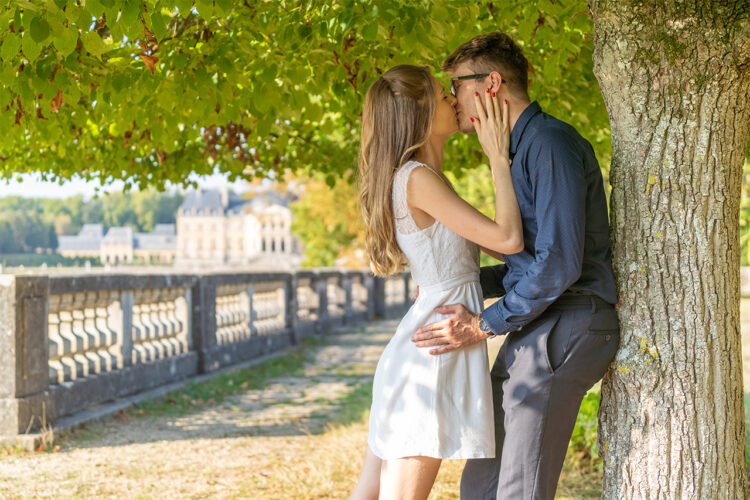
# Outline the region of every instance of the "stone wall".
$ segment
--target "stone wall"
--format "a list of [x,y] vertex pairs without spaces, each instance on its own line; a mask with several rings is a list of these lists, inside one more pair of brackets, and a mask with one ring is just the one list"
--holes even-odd
[[369,272],[324,269],[291,273],[125,274],[29,276],[0,275],[0,436],[13,436],[37,430],[44,417],[48,423],[95,405],[130,395],[198,374],[206,373],[299,343],[306,336],[326,333],[333,327],[357,324],[376,317],[402,314],[409,306],[416,290],[406,272],[387,279],[373,277]]

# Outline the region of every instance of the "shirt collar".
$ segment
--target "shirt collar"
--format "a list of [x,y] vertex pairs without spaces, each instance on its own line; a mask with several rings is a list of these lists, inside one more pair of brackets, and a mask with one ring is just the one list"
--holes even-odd
[[525,130],[533,117],[543,111],[536,100],[526,107],[517,120],[511,133],[510,142],[509,155],[511,159],[515,156],[519,144]]

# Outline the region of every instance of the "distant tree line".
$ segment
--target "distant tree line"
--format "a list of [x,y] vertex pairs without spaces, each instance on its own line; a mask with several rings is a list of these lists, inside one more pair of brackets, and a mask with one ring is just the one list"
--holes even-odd
[[121,226],[131,226],[135,231],[151,232],[157,223],[175,223],[177,210],[185,197],[179,193],[164,193],[154,190],[113,193],[85,201],[81,195],[63,199],[8,197],[0,199],[0,254],[34,252],[38,249],[56,249],[58,245],[58,235],[76,235],[84,224],[103,224],[106,232],[110,227]]

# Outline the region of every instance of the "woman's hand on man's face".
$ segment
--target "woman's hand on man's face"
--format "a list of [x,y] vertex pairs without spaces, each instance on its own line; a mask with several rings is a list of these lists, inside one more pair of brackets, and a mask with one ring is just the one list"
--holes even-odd
[[483,98],[479,92],[475,92],[475,104],[477,117],[471,119],[482,147],[490,160],[509,160],[510,129],[508,104],[506,99],[502,104],[495,93],[486,88]]

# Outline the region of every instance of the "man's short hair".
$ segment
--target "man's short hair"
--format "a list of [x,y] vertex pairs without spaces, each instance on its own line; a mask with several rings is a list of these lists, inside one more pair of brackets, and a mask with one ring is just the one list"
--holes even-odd
[[521,49],[508,35],[500,31],[496,31],[478,36],[466,42],[460,46],[442,63],[443,72],[453,72],[457,66],[465,62],[477,73],[489,73],[493,71],[499,72],[506,81],[512,92],[528,96],[528,62]]

